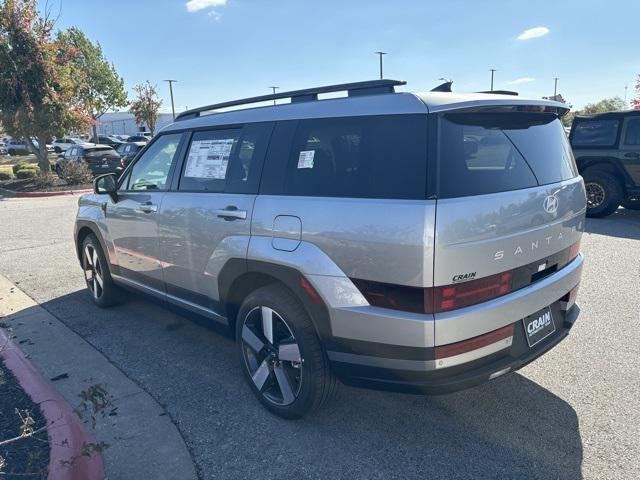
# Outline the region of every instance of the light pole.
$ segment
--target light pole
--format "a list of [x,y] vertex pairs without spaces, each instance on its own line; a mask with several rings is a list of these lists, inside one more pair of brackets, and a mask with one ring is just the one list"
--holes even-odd
[[379,73],[380,79],[383,79],[383,61],[382,57],[388,53],[386,52],[378,51],[373,53],[379,55]]
[[171,102],[172,112],[173,121],[175,121],[175,116],[174,99],[173,95],[172,84],[175,82],[177,82],[177,80],[173,80],[170,79],[166,80],[162,80],[169,83],[170,91]]
[[[276,89],[277,89],[281,88],[277,86],[272,86],[268,87],[271,88],[274,95],[276,94]],[[276,105],[276,99],[274,99],[273,102],[274,105]]]
[[628,85],[625,85],[624,90],[624,98],[625,110],[627,107],[627,95]]
[[556,100],[557,93],[557,89],[558,77],[554,77],[554,100]]
[[493,91],[494,89],[494,72],[497,70],[492,68],[491,70],[490,68],[491,76],[491,82],[490,91]]

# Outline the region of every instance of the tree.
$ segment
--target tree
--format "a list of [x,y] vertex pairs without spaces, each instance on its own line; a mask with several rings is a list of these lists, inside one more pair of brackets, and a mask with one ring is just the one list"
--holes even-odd
[[134,86],[133,89],[137,94],[137,98],[130,103],[130,111],[134,116],[137,124],[141,125],[146,124],[151,131],[152,136],[154,133],[158,115],[162,102],[158,97],[156,89],[148,80],[145,83]]
[[631,107],[636,110],[640,110],[640,76],[639,74],[636,80],[635,90],[637,95],[631,102]]
[[573,118],[577,115],[584,115],[608,112],[611,111],[615,111],[624,110],[626,107],[625,103],[622,98],[617,96],[606,98],[594,103],[590,103],[584,106],[583,109],[568,113],[563,118],[565,125],[571,125]]
[[[35,0],[0,0],[0,121],[9,135],[18,138],[24,138],[30,150],[37,155],[41,176],[49,172],[48,156],[45,143],[53,136],[62,136],[69,130],[87,128],[90,118],[78,93],[85,87],[86,77],[75,68],[76,49],[69,48],[56,36],[52,34],[54,23],[47,15],[39,17]],[[37,138],[38,149],[32,139]]]
[[99,43],[93,44],[83,32],[76,27],[72,27],[68,30],[60,34],[60,41],[69,49],[74,49],[78,52],[74,59],[75,67],[84,73],[87,80],[80,90],[79,94],[91,116],[92,121],[93,137],[97,140],[97,120],[107,111],[127,105],[127,95],[123,80],[116,71],[114,65],[106,60]]

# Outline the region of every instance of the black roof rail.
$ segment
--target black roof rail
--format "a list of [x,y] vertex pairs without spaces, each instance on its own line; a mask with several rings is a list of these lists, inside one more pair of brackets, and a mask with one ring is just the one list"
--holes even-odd
[[176,118],[176,121],[199,117],[202,112],[235,106],[250,104],[286,98],[290,98],[291,103],[303,102],[317,100],[319,94],[342,91],[347,91],[349,96],[369,95],[395,92],[394,86],[406,85],[405,81],[385,79],[374,80],[340,84],[327,86],[264,95],[214,104],[188,110],[179,114]]
[[477,92],[475,93],[491,94],[510,95],[514,96],[518,96],[519,94],[518,92],[506,90],[491,90],[489,91],[483,91]]

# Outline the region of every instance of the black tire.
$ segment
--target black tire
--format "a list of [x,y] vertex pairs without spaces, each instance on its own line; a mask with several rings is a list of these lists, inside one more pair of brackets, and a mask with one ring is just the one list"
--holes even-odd
[[622,205],[625,209],[634,210],[640,210],[640,200],[627,200],[622,203]]
[[624,197],[623,188],[619,181],[611,174],[602,170],[587,170],[583,176],[587,195],[587,216],[597,218],[608,216],[616,210],[620,205]]
[[10,149],[9,148],[8,153],[10,156],[14,156],[16,155],[16,151],[14,149]]
[[[255,396],[272,413],[285,419],[296,419],[318,409],[334,396],[337,388],[337,381],[331,370],[311,319],[298,298],[282,285],[268,285],[249,294],[243,302],[238,313],[236,324],[236,335],[241,364],[245,376]],[[263,314],[264,309],[272,311],[271,343],[265,332]],[[290,347],[294,344],[298,349],[288,349],[289,354],[283,353],[283,347]],[[299,361],[287,361],[287,357],[297,357]],[[257,346],[252,339],[252,333],[258,341]],[[285,384],[290,386],[286,389],[280,387]],[[291,351],[296,351],[297,355],[291,356]],[[259,370],[266,372],[261,375]],[[288,399],[285,390],[289,392]]]
[[60,153],[62,152],[61,148],[57,146],[54,147],[54,152],[59,154]]
[[90,234],[85,237],[82,245],[81,258],[81,263],[88,289],[95,304],[102,308],[110,307],[123,301],[125,296],[124,292],[115,285],[110,274],[109,266],[101,246],[98,240],[94,234]]

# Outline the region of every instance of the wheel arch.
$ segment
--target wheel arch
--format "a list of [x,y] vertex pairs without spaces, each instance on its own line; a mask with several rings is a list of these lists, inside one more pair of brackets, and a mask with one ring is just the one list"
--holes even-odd
[[627,173],[620,163],[618,159],[607,157],[579,157],[576,160],[580,174],[584,176],[588,170],[595,170],[604,171],[613,175],[618,180],[626,196],[627,185],[630,180]]
[[79,220],[76,225],[77,231],[75,238],[76,250],[76,255],[79,261],[83,260],[82,259],[82,245],[86,237],[90,234],[94,234],[97,239],[104,254],[107,259],[109,258],[107,249],[103,239],[100,233],[98,228],[90,222],[86,221]]
[[221,270],[218,283],[221,304],[225,312],[231,331],[235,333],[235,322],[241,304],[250,293],[264,286],[274,284],[280,284],[300,300],[307,313],[310,317],[318,335],[322,340],[331,336],[329,313],[326,305],[317,293],[313,299],[306,289],[311,286],[301,272],[294,268],[263,261],[238,259],[230,259]]

